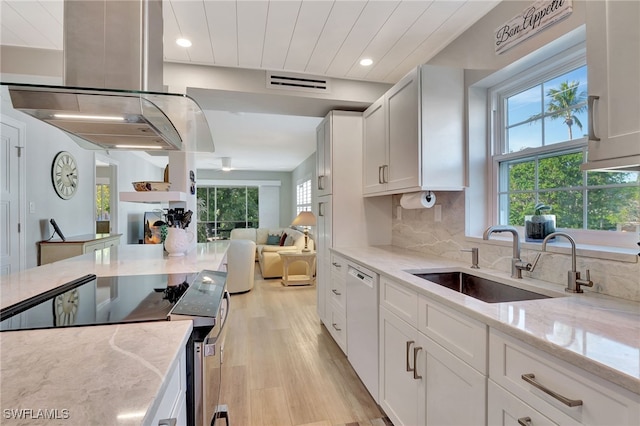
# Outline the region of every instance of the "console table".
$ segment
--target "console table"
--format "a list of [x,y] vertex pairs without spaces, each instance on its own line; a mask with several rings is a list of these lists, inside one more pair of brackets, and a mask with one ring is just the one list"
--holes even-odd
[[100,250],[114,246],[119,245],[121,234],[88,234],[77,236],[69,237],[64,241],[58,239],[39,242],[39,253],[38,264],[39,266],[83,254]]
[[[286,286],[295,285],[311,285],[315,284],[315,277],[316,255],[316,251],[312,251],[308,252],[280,252],[279,255],[281,256],[283,265],[283,271],[282,284]],[[302,275],[289,275],[289,266],[295,262],[300,262],[306,262],[306,274]]]

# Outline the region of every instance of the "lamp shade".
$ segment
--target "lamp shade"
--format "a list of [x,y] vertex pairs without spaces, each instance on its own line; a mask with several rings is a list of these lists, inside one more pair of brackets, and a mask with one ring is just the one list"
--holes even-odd
[[316,226],[316,217],[312,212],[308,211],[301,211],[293,221],[291,226]]

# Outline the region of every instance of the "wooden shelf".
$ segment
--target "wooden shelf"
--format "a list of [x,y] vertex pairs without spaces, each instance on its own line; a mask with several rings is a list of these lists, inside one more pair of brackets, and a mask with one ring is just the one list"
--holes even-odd
[[175,202],[186,202],[188,193],[176,191],[146,191],[144,192],[120,192],[119,197],[120,201],[129,202],[152,203]]

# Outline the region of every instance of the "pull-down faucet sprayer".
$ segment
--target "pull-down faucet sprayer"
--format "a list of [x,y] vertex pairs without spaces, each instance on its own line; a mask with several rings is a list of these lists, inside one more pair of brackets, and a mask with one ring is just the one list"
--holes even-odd
[[517,229],[511,226],[496,225],[488,228],[484,231],[483,239],[487,241],[492,233],[511,232],[513,239],[513,250],[511,268],[511,277],[521,279],[522,277],[522,270],[531,271],[534,269],[541,254],[537,255],[533,263],[523,262],[520,258],[520,241]]

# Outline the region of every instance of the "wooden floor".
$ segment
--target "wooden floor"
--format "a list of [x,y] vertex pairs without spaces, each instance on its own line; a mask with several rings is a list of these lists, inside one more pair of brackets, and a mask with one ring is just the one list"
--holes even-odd
[[220,402],[228,406],[230,422],[233,426],[250,425],[304,425],[308,426],[351,425],[369,425],[382,426],[390,424],[358,378],[344,355],[321,323],[316,312],[316,286],[283,287],[278,279],[262,280],[256,263],[256,279],[254,289],[248,293],[232,295],[225,347]]

